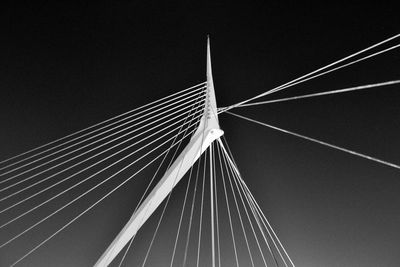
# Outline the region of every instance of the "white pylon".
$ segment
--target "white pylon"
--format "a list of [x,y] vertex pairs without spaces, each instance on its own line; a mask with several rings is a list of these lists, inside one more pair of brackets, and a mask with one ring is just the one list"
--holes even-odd
[[207,40],[207,89],[206,102],[203,116],[199,124],[198,128],[185,148],[166,172],[159,182],[134,213],[128,222],[97,261],[95,267],[104,267],[109,265],[129,241],[138,231],[141,227],[154,212],[157,208],[168,195],[185,174],[201,155],[211,144],[215,140],[222,136],[224,132],[219,127],[216,102],[212,75],[209,37]]

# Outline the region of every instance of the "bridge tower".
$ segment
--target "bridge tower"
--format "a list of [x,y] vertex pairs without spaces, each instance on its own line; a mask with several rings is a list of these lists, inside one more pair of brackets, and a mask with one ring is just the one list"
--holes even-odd
[[141,227],[154,212],[157,208],[191,167],[208,147],[212,144],[212,142],[222,136],[224,132],[220,129],[217,114],[217,108],[213,82],[211,65],[210,42],[208,37],[207,42],[207,89],[206,100],[203,114],[198,127],[187,145],[173,163],[147,197],[133,214],[130,219],[95,264],[96,267],[104,267],[109,265],[134,235],[138,232]]

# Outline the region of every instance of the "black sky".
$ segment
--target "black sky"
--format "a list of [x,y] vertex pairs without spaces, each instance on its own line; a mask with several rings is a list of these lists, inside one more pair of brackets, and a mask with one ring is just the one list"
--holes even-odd
[[[14,1],[0,8],[2,31],[0,46],[0,159],[7,158],[205,80],[205,46],[207,33],[211,36],[214,81],[219,106],[226,106],[251,97],[398,33],[400,20],[396,9],[381,2],[377,4],[298,4],[255,1],[249,3],[186,1],[151,2],[147,1],[119,1],[99,2],[43,1],[27,2]],[[223,114],[220,121],[246,182],[261,205],[297,266],[399,266],[400,218],[400,172],[396,170],[267,129]],[[399,164],[400,160],[399,86],[392,86],[368,91],[239,109],[235,112],[284,128]],[[22,266],[56,266],[87,266],[93,263],[130,214],[131,191],[125,189],[115,198],[83,219],[68,232],[40,250]],[[399,50],[394,51],[280,93],[276,97],[294,95],[399,79]],[[14,248],[9,255],[22,255],[23,249]],[[104,211],[114,211],[113,216]]]

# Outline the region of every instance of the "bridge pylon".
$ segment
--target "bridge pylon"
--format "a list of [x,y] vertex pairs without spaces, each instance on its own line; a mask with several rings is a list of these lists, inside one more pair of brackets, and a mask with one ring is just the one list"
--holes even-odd
[[186,146],[150,193],[133,214],[130,219],[95,264],[96,267],[104,267],[109,265],[134,235],[138,232],[141,227],[154,212],[157,208],[173,189],[202,154],[211,145],[213,141],[221,137],[224,133],[220,128],[217,113],[217,108],[212,73],[211,63],[210,44],[209,38],[207,38],[207,89],[206,100],[203,114],[197,129]]

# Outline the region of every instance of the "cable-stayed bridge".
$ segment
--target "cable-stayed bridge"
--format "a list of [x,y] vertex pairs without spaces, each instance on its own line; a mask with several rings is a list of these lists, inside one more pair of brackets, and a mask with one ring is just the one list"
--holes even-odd
[[[226,107],[218,108],[212,76],[210,46],[207,46],[207,81],[188,88],[11,158],[1,161],[0,170],[1,231],[0,250],[2,264],[14,266],[29,265],[29,257],[42,251],[67,228],[83,219],[88,212],[102,204],[107,198],[139,178],[145,181],[145,190],[134,205],[132,216],[116,237],[104,246],[104,253],[92,260],[94,266],[296,266],[290,256],[290,250],[285,247],[252,193],[240,171],[240,163],[236,163],[219,123],[218,115],[224,113],[347,153],[400,170],[400,165],[291,131],[231,112],[235,108],[302,99],[396,85],[400,80],[382,81],[377,83],[271,100],[259,100],[271,94],[396,49],[400,44],[391,45],[400,35],[396,35],[360,51],[256,96]],[[157,217],[146,242],[137,242],[150,217]],[[143,251],[135,263],[127,262],[127,255],[138,247]],[[157,236],[164,232],[171,234],[170,244],[157,244]],[[6,250],[13,246],[21,252],[19,258],[8,258]],[[62,221],[59,216],[69,209],[74,211],[74,216]],[[45,236],[35,236],[35,231],[44,227],[50,227]],[[172,212],[169,208],[174,205],[179,205],[179,212]],[[177,204],[174,198],[180,190],[182,195]]]

